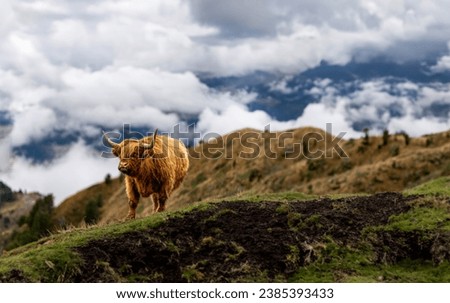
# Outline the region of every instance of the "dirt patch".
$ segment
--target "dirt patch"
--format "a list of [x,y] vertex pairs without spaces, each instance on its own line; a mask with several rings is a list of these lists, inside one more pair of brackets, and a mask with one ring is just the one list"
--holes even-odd
[[25,283],[30,283],[31,281],[24,276],[22,271],[15,269],[4,275],[0,275],[0,282],[3,283],[7,283],[5,282],[12,283],[18,283],[16,282]]
[[[362,233],[366,227],[385,225],[390,217],[408,211],[411,207],[408,202],[416,197],[406,197],[396,193],[384,193],[371,196],[346,198],[337,200],[324,199],[304,202],[223,202],[215,204],[206,210],[191,211],[182,217],[172,217],[158,227],[148,230],[128,233],[112,239],[95,240],[77,250],[86,262],[74,282],[115,282],[119,281],[160,282],[217,282],[240,281],[270,281],[285,280],[302,266],[308,265],[316,259],[316,251],[324,243],[332,241],[339,246],[356,247],[365,237]],[[387,253],[381,250],[376,257],[379,262],[396,261],[400,258],[420,257],[433,258],[432,250],[439,251],[439,258],[448,258],[448,251],[441,248],[449,243],[448,237],[444,236],[418,249],[419,239],[404,240],[401,234],[392,236],[382,234],[373,240],[392,247],[391,252],[399,252],[395,256],[383,257]]]

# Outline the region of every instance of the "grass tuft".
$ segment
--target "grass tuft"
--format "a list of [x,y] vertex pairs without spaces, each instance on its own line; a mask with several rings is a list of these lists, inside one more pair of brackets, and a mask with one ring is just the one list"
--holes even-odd
[[31,282],[63,282],[79,272],[82,261],[78,254],[75,252],[74,248],[85,245],[92,240],[108,238],[114,237],[128,232],[153,228],[157,227],[171,216],[181,216],[184,212],[199,208],[209,207],[205,205],[191,207],[187,210],[171,213],[168,212],[155,214],[151,216],[144,218],[108,225],[99,226],[93,225],[61,232],[7,252],[0,259],[0,281],[3,277],[7,277],[10,273],[17,270],[21,272],[25,278]]
[[424,195],[441,196],[445,196],[450,197],[450,178],[448,175],[447,177],[443,177],[435,179],[407,190],[403,191],[405,195]]

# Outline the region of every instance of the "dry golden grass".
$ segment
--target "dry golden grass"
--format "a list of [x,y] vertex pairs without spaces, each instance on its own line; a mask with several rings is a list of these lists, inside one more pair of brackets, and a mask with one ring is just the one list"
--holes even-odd
[[[408,145],[403,135],[391,135],[387,144],[383,145],[383,137],[370,137],[368,144],[364,144],[364,139],[342,140],[340,145],[349,157],[345,159],[333,152],[332,157],[311,160],[303,156],[289,159],[293,145],[301,147],[304,134],[315,132],[330,141],[332,136],[319,129],[311,128],[292,129],[293,137],[283,139],[282,147],[278,143],[281,133],[276,133],[277,137],[270,142],[270,150],[274,152],[274,157],[270,159],[264,156],[263,150],[268,148],[260,137],[264,132],[248,129],[244,129],[198,145],[190,150],[191,155],[200,154],[200,157],[191,157],[188,175],[180,188],[173,193],[168,202],[168,209],[178,209],[202,201],[249,193],[266,193],[286,191],[296,191],[308,194],[318,194],[371,193],[385,191],[401,191],[438,177],[450,175],[450,131],[410,139]],[[127,214],[127,200],[123,184],[116,178],[111,185],[98,184],[76,194],[65,201],[57,208],[56,216],[76,225],[82,222],[83,211],[88,200],[100,192],[103,197],[103,206],[101,210],[101,222],[110,222],[121,219]],[[145,216],[151,213],[152,203],[149,198],[142,200],[138,208],[138,216]],[[317,142],[311,149],[326,151],[324,141]],[[235,137],[250,136],[244,147]],[[256,158],[249,154],[257,146],[260,152]],[[224,148],[214,148],[223,143]]]

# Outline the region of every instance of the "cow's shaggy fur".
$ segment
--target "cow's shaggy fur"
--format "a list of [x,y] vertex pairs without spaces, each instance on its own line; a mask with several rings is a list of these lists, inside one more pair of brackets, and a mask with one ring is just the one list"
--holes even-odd
[[154,206],[154,212],[160,212],[165,210],[165,203],[170,195],[182,182],[188,170],[189,166],[188,153],[185,146],[181,141],[165,136],[158,136],[155,130],[154,137],[146,137],[140,140],[127,139],[118,144],[113,142],[105,135],[106,142],[112,147],[112,153],[120,159],[118,169],[125,174],[125,178],[126,190],[129,202],[129,210],[127,215],[127,219],[134,219],[136,214],[136,210],[140,197],[147,197],[151,196]]

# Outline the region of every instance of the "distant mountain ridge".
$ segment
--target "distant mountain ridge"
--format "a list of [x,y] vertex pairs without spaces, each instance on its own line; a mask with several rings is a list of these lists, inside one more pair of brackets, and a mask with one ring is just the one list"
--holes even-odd
[[[431,73],[430,68],[433,62],[424,62],[412,61],[401,64],[379,58],[370,62],[351,62],[345,65],[331,65],[323,61],[319,66],[294,75],[280,75],[263,72],[258,72],[245,76],[201,78],[202,82],[215,89],[228,91],[245,90],[259,94],[257,100],[249,104],[250,110],[263,110],[269,113],[273,117],[281,121],[285,121],[298,118],[309,103],[317,101],[308,91],[314,87],[314,81],[328,79],[339,84],[347,84],[342,86],[341,91],[343,95],[352,93],[356,88],[353,82],[357,83],[379,79],[384,79],[389,83],[403,82],[408,81],[414,83],[450,83],[450,72],[440,73]],[[283,82],[283,89],[274,89],[273,84]],[[450,109],[450,104],[445,107],[447,114]],[[433,114],[439,114],[438,110]],[[370,127],[369,124],[363,127]]]
[[[382,58],[378,58],[369,62],[351,62],[345,65],[333,65],[323,62],[318,66],[296,74],[289,75],[264,72],[255,72],[247,75],[226,77],[218,77],[198,74],[199,80],[211,89],[233,93],[243,90],[257,94],[256,99],[247,105],[250,111],[259,110],[264,111],[274,118],[280,121],[287,121],[299,118],[308,104],[318,101],[316,97],[309,92],[316,84],[316,82],[327,78],[336,84],[336,89],[344,96],[354,92],[358,89],[358,83],[382,79],[388,83],[408,82],[428,85],[450,83],[450,72],[432,73],[430,69],[434,62],[411,61],[399,64]],[[98,139],[102,126],[98,124],[99,130],[98,135],[86,134],[77,130],[66,131],[62,130],[55,131],[46,137],[14,148],[14,154],[26,157],[36,163],[41,163],[55,159],[65,147],[81,139],[88,145],[100,150],[102,146]],[[425,116],[447,117],[450,112],[450,104],[443,102],[429,108],[428,112],[421,113]],[[8,110],[0,110],[0,125],[11,126],[14,122]],[[198,115],[182,113],[177,114],[182,122],[189,124],[198,122]],[[374,122],[369,121],[352,126],[359,131],[366,127],[371,127]],[[392,117],[396,115],[395,108],[390,109]],[[136,128],[135,131],[144,132],[149,130]]]

